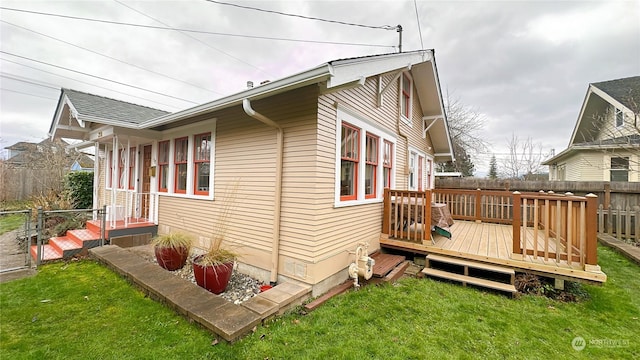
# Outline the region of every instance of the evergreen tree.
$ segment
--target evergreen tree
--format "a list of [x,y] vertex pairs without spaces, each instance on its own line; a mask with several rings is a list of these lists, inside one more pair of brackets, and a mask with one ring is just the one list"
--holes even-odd
[[489,174],[489,179],[494,180],[498,178],[497,169],[497,161],[495,155],[492,155],[489,165],[490,165]]

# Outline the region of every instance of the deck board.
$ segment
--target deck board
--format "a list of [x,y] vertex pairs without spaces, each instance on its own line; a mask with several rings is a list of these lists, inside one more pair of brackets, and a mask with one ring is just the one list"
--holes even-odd
[[[567,277],[601,282],[606,280],[606,275],[601,272],[588,272],[583,270],[579,262],[574,261],[569,265],[566,260],[556,261],[555,257],[549,256],[549,260],[545,261],[543,256],[525,255],[522,260],[512,258],[512,242],[513,230],[511,225],[484,223],[478,223],[471,221],[456,220],[449,229],[453,237],[449,239],[439,235],[433,234],[434,244],[409,243],[399,240],[381,238],[380,242],[382,246],[400,249],[404,249],[423,254],[432,253],[453,256],[490,263],[509,266],[522,271],[534,271]],[[529,228],[524,233],[526,240],[526,248],[530,250],[535,248],[533,229]],[[544,231],[538,231],[537,251],[544,251]],[[555,239],[549,239],[549,253],[556,253]],[[559,251],[564,252],[563,247]]]

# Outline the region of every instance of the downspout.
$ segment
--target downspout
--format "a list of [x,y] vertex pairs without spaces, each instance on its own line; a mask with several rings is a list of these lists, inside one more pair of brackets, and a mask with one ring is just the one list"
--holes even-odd
[[282,127],[270,119],[252,109],[249,98],[243,100],[243,108],[246,114],[255,119],[267,125],[276,129],[277,133],[277,149],[275,190],[274,211],[274,223],[273,230],[272,253],[271,266],[270,285],[275,286],[278,278],[279,258],[280,236],[281,203],[282,197],[283,150],[284,148],[284,131]]

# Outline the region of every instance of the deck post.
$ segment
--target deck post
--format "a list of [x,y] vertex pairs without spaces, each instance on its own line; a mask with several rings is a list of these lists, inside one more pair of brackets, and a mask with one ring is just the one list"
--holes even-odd
[[390,217],[391,209],[390,192],[390,188],[384,188],[383,201],[383,213],[382,230],[382,234],[389,235],[390,233]]
[[520,236],[521,228],[521,193],[516,190],[513,194],[513,214],[512,227],[513,231],[512,248],[512,259],[519,260],[524,259],[520,242],[521,234]]
[[423,217],[424,221],[423,228],[423,240],[426,241],[431,240],[431,190],[427,189],[424,194],[423,205]]
[[586,214],[587,218],[586,225],[586,250],[585,271],[600,271],[600,268],[597,264],[597,204],[597,195],[590,193],[585,196],[587,199],[587,207]]
[[482,221],[482,208],[481,206],[482,192],[480,188],[479,187],[476,191],[475,198],[475,219],[476,223],[481,223]]

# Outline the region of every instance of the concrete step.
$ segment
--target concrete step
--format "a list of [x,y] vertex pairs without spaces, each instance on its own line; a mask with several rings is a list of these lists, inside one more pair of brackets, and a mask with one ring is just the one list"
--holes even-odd
[[65,236],[63,237],[54,237],[49,239],[49,245],[57,250],[57,252],[61,253],[63,258],[67,259],[81,252],[83,248],[82,243],[74,239]]
[[517,293],[515,286],[511,284],[507,284],[498,282],[464,275],[431,268],[426,268],[421,271],[426,275],[439,278],[461,282],[463,285],[470,284],[477,286],[491,289],[506,292],[512,294]]
[[77,230],[71,230],[67,231],[66,236],[67,237],[81,244],[83,248],[87,248],[87,249],[99,246],[100,244],[100,233],[87,229],[79,229]]
[[[59,260],[63,258],[63,253],[59,250],[52,246],[47,244],[42,246],[42,261],[48,261]],[[30,251],[31,257],[35,260],[37,257],[37,245],[30,246]]]

